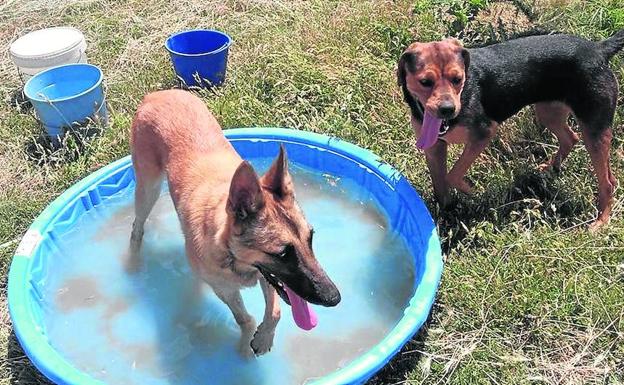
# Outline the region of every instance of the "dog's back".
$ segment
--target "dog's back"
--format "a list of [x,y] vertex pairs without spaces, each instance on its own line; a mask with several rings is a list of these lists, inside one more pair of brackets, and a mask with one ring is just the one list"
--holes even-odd
[[179,90],[168,90],[152,93],[146,96],[138,109],[132,126],[131,145],[132,158],[137,175],[137,179],[144,178],[148,185],[161,182],[163,173],[166,173],[172,197],[177,206],[180,195],[191,192],[201,183],[213,177],[215,186],[230,179],[241,159],[223,135],[219,124],[200,99],[188,92]]
[[470,49],[472,81],[468,80],[466,87],[476,89],[483,98],[482,102],[487,114],[498,122],[502,122],[519,111],[524,106],[541,101],[564,100],[574,108],[576,113],[584,117],[584,106],[588,104],[605,103],[605,100],[587,100],[588,96],[596,95],[585,91],[591,87],[598,87],[609,90],[609,95],[617,92],[613,87],[612,74],[604,69],[610,58],[624,46],[624,31],[620,31],[609,39],[599,42],[594,42],[575,36],[563,34],[528,36],[481,48]]
[[199,98],[186,91],[176,90],[168,90],[151,93],[146,96],[137,111],[132,127],[132,152],[152,152],[159,156],[158,163],[165,165],[169,163],[169,158],[186,158],[200,153],[205,154],[232,148],[221,133],[221,128],[217,121]]

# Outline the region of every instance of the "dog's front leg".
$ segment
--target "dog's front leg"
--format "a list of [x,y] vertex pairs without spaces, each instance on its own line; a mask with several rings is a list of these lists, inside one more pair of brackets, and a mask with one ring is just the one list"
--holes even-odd
[[[426,161],[430,174],[435,197],[440,206],[443,208],[448,204],[449,194],[449,187],[446,179],[447,177],[447,169],[446,165],[447,155],[447,143],[439,139],[433,146],[424,150]],[[416,138],[420,137],[421,126],[421,122],[418,122],[412,115],[410,122]]]
[[465,145],[462,153],[457,161],[447,175],[447,182],[449,186],[455,188],[460,191],[468,194],[474,192],[472,187],[465,178],[467,171],[481,153],[487,146],[490,143],[496,132],[497,126],[496,122],[491,124],[480,133],[478,138],[471,137]]
[[439,139],[432,147],[424,150],[426,161],[430,174],[435,197],[441,207],[443,208],[448,204],[449,192],[449,186],[447,180],[447,168],[446,164],[447,158],[447,143]]
[[256,355],[261,355],[270,351],[273,344],[275,329],[280,319],[281,313],[280,309],[279,296],[274,288],[266,281],[264,277],[260,277],[259,281],[261,286],[266,304],[263,321],[258,328],[251,342],[251,347]]
[[254,356],[250,346],[254,331],[256,328],[256,324],[252,316],[247,311],[243,302],[239,289],[235,288],[214,286],[211,285],[216,295],[228,306],[241,330],[241,336],[239,341],[238,350],[243,357],[250,358]]

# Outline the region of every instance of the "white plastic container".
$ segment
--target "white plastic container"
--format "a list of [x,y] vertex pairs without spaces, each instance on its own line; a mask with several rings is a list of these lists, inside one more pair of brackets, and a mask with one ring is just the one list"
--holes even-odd
[[23,36],[14,41],[10,46],[10,53],[12,60],[17,67],[21,78],[24,83],[35,74],[48,68],[60,65],[75,63],[86,63],[87,59],[85,51],[87,46],[84,36],[79,30],[71,27],[53,27],[34,31]]

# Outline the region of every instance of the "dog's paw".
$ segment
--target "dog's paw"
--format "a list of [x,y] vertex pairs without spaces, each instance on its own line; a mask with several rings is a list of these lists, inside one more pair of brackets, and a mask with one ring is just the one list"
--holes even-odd
[[241,356],[245,359],[251,359],[255,357],[254,351],[252,349],[248,341],[240,341],[238,347],[238,351]]
[[555,165],[552,161],[547,161],[537,166],[537,170],[540,172],[545,173],[551,172],[558,173],[560,172],[560,167],[559,165]]
[[124,266],[126,273],[130,274],[134,274],[140,271],[142,266],[142,258],[139,249],[134,248],[131,244],[125,256],[124,261]]
[[551,170],[552,165],[550,161],[548,162],[544,162],[537,166],[537,170],[540,172],[547,172]]
[[245,323],[239,325],[241,332],[241,336],[238,345],[238,350],[240,355],[245,359],[249,359],[254,357],[254,352],[251,347],[251,341],[254,335],[256,328],[256,321],[250,316],[246,316],[248,317]]
[[596,234],[602,230],[608,222],[601,219],[597,219],[588,226],[588,231],[592,234]]
[[270,351],[273,344],[274,335],[273,331],[264,330],[262,323],[254,335],[254,337],[250,344],[251,348],[256,355],[262,355]]

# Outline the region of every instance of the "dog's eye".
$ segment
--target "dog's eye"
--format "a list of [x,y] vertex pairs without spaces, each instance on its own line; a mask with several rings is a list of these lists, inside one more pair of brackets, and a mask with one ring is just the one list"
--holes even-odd
[[459,85],[461,83],[462,79],[461,77],[453,77],[451,80],[452,84],[457,85]]
[[288,244],[280,253],[270,254],[274,257],[282,259],[287,257],[290,252],[292,251],[291,249],[293,248],[292,245]]
[[424,79],[420,79],[420,82],[422,86],[427,87],[432,87],[434,83],[433,80],[426,78],[422,78]]

